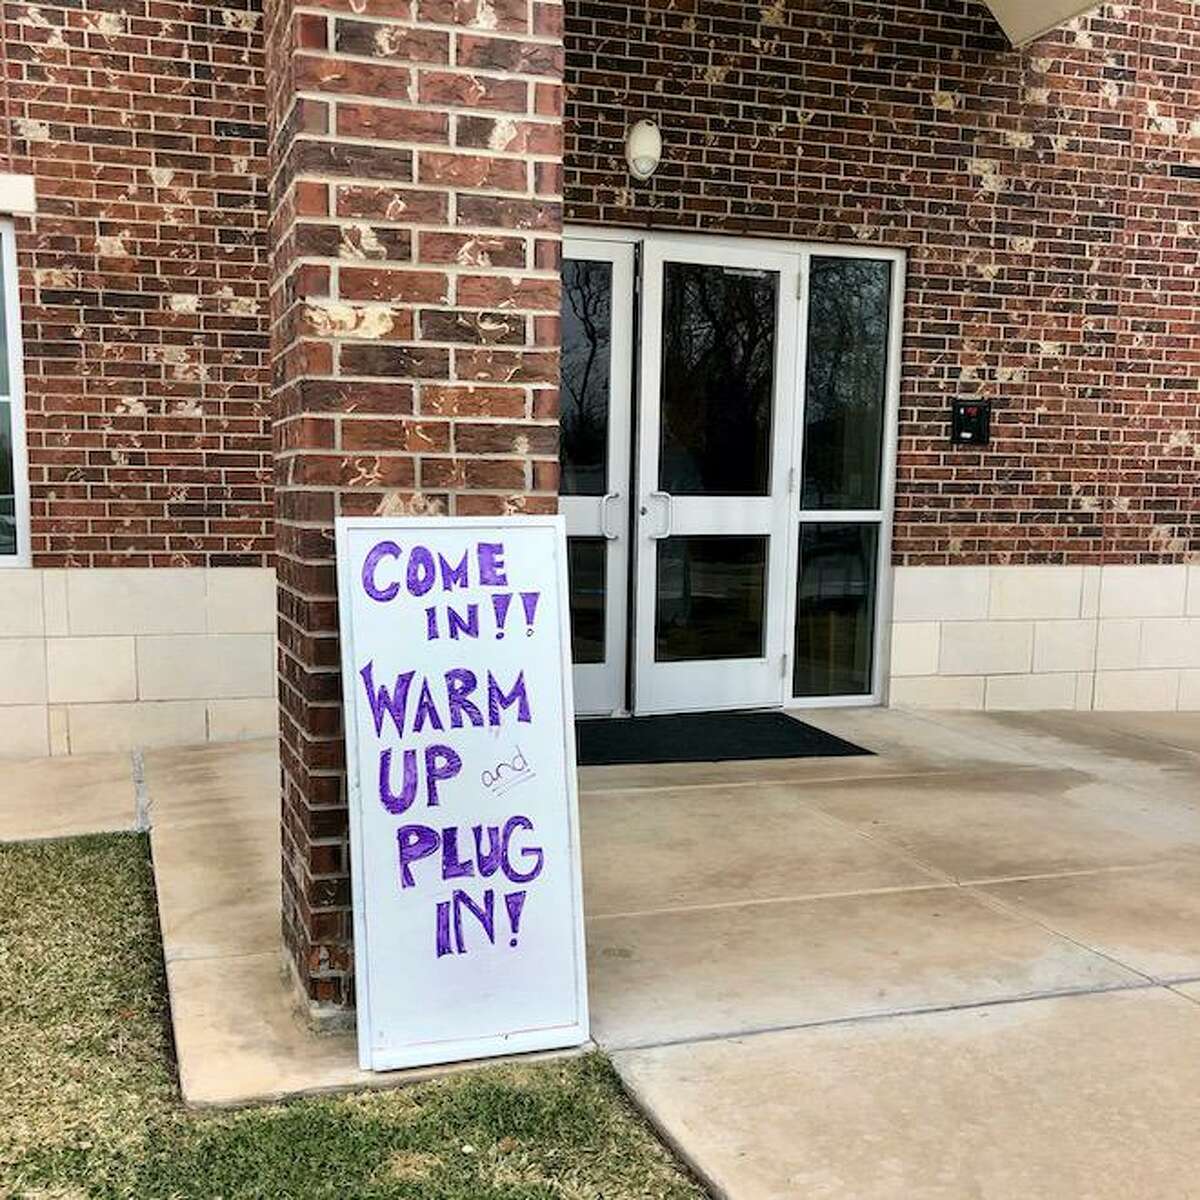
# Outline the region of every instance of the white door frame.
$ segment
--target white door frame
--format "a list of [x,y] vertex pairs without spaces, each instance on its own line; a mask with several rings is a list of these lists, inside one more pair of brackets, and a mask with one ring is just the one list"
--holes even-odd
[[[665,249],[702,242],[716,261],[724,254],[748,251],[794,257],[800,286],[792,291],[796,324],[794,386],[779,394],[792,396],[791,412],[777,414],[791,425],[791,458],[787,466],[789,487],[783,492],[787,507],[784,627],[787,667],[779,678],[779,693],[773,703],[795,708],[879,705],[887,700],[893,582],[892,557],[906,261],[905,250],[897,248],[731,236],[719,234],[664,232],[568,225],[563,236],[569,241],[582,241],[643,247],[644,255],[652,245]],[[812,257],[857,258],[889,262],[892,268],[889,319],[887,369],[879,509],[860,511],[827,511],[800,513],[799,489],[791,485],[798,480],[803,461],[803,412],[807,365],[807,313],[809,266]],[[802,522],[834,522],[842,520],[862,521],[878,525],[872,677],[871,692],[841,696],[801,697],[792,694],[792,644],[796,613],[796,577],[799,566],[799,532]],[[639,494],[653,489],[643,488],[642,478],[655,479],[656,461],[648,478],[641,470],[633,485]],[[610,621],[615,607],[627,620],[623,602],[606,610]],[[643,361],[639,374],[645,395],[646,366]],[[719,707],[704,703],[692,707]]]
[[568,538],[605,538],[605,600],[604,615],[605,657],[603,663],[577,664],[573,667],[575,710],[578,715],[605,715],[623,711],[625,704],[629,620],[627,611],[631,482],[633,335],[635,246],[609,240],[569,235],[564,238],[563,258],[588,261],[605,261],[612,264],[606,494],[602,496],[561,495],[558,508],[566,520]]
[[[634,558],[635,585],[634,646],[634,708],[639,713],[746,708],[781,704],[787,657],[786,598],[789,471],[794,435],[798,306],[798,258],[748,242],[729,245],[700,236],[646,240],[642,252],[642,314]],[[771,431],[768,492],[761,496],[668,495],[659,488],[664,270],[668,262],[770,272],[777,275]],[[747,659],[720,658],[661,663],[655,656],[657,561],[661,542],[669,536],[765,536],[768,540],[763,609],[763,646],[761,655]]]
[[796,433],[793,460],[797,478],[802,470],[805,424],[802,418],[807,387],[808,286],[811,277],[810,264],[813,257],[854,258],[891,263],[885,402],[881,456],[880,507],[868,510],[801,510],[799,493],[792,504],[791,554],[788,569],[793,584],[788,599],[788,628],[794,631],[796,616],[796,581],[799,569],[799,533],[801,523],[859,522],[878,525],[872,667],[872,684],[870,693],[814,697],[794,695],[791,673],[787,681],[787,708],[856,707],[885,704],[889,678],[893,583],[892,557],[905,282],[906,256],[904,249],[804,243],[799,249],[803,259]]
[[16,554],[0,556],[0,568],[28,568],[32,562],[30,482],[26,428],[24,362],[20,305],[20,287],[14,223],[9,219],[0,220],[0,253],[3,265],[3,303],[0,318],[4,322],[9,386],[7,395],[0,395],[0,399],[9,401],[11,446],[13,463],[16,541]]

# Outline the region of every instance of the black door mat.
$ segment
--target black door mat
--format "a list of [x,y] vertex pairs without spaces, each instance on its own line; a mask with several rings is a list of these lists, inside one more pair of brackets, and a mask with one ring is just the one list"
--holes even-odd
[[577,760],[579,766],[692,762],[718,762],[742,760],[870,755],[871,752],[780,712],[755,712],[737,711],[638,717],[582,719],[576,721]]

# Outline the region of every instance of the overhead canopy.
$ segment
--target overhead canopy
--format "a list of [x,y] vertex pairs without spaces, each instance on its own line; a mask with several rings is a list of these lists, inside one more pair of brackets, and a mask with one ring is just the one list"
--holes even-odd
[[985,0],[1013,46],[1022,46],[1073,18],[1098,7],[1094,0],[1083,2],[1079,0]]

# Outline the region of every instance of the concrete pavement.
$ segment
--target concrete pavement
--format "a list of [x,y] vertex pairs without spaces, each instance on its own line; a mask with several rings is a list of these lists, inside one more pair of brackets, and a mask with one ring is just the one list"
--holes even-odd
[[[1200,1039],[1200,716],[1181,714],[942,714],[839,709],[806,718],[876,751],[874,758],[583,769],[580,782],[594,1039],[610,1052],[633,1097],[716,1194],[749,1200],[801,1197],[1023,1200],[1069,1197],[1200,1197],[1194,1176]],[[275,747],[269,742],[146,753],[142,800],[148,802],[182,1088],[192,1104],[234,1103],[313,1090],[396,1084],[402,1077],[358,1073],[351,1035],[315,1036],[292,1010],[278,951],[279,863]],[[0,784],[0,836],[67,829],[59,775],[29,763]],[[96,820],[128,828],[135,782],[113,761],[55,760],[54,769],[85,771],[72,785],[76,825],[94,793]]]
[[636,1100],[716,1195],[745,1200],[963,1200],[1198,1197],[1200,1057],[1200,717],[1192,715],[960,715],[866,711],[818,714],[816,723],[880,752],[870,774],[843,766],[749,786],[661,787],[591,787],[584,805],[594,1029]]

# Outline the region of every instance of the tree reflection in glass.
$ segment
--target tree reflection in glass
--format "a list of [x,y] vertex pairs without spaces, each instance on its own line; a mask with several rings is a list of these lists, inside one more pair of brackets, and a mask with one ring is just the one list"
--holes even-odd
[[607,492],[607,451],[611,361],[612,306],[612,266],[607,261],[564,260],[562,272],[562,338],[560,408],[560,494],[601,496]]
[[15,504],[15,472],[13,439],[11,429],[11,404],[0,400],[0,556],[11,556],[17,553],[16,511]]
[[877,260],[813,257],[810,268],[802,506],[806,509],[870,510],[879,507],[881,464],[886,389],[891,263]]
[[878,528],[875,524],[829,524],[803,523],[800,529],[800,569],[797,595],[793,692],[799,696],[864,695],[872,691]]
[[677,495],[767,495],[770,489],[770,446],[776,346],[778,274],[770,271],[670,262],[664,267],[659,488]]

